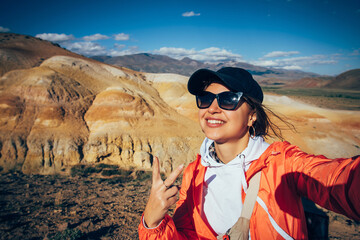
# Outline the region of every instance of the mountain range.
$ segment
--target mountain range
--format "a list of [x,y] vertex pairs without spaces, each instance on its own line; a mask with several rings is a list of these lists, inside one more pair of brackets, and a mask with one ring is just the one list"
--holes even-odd
[[192,73],[201,68],[207,68],[213,70],[217,70],[223,67],[239,67],[247,70],[254,75],[255,79],[259,81],[263,79],[276,78],[279,80],[289,80],[291,81],[300,79],[306,77],[318,77],[318,74],[300,71],[269,68],[267,68],[253,65],[248,63],[231,61],[216,63],[207,63],[191,59],[187,57],[179,60],[166,56],[146,53],[135,54],[115,57],[105,56],[96,56],[91,58],[112,65],[126,67],[136,71],[154,73],[174,73],[186,76],[190,76]]
[[215,64],[201,62],[186,57],[180,60],[174,59],[170,57],[162,55],[157,55],[146,53],[142,53],[138,54],[128,55],[118,57],[100,56],[91,57],[94,59],[111,65],[129,68],[136,71],[152,73],[175,73],[185,76],[189,76],[198,69],[205,68],[213,70],[217,70],[223,67],[239,67],[248,70],[261,85],[271,85],[280,83],[292,87],[304,87],[306,88],[317,87],[336,88],[341,89],[360,90],[360,69],[355,69],[347,71],[336,76],[324,76],[313,73],[294,70],[276,69],[257,66],[242,62],[226,62]]
[[189,76],[198,69],[205,68],[216,70],[226,66],[239,67],[246,69],[253,74],[255,79],[262,85],[285,84],[295,87],[323,87],[360,90],[360,76],[359,69],[350,70],[337,76],[323,76],[313,73],[291,70],[268,68],[257,66],[242,62],[238,62],[206,63],[194,60],[186,57],[180,60],[175,59],[167,56],[144,53],[114,57],[106,56],[96,56],[89,58],[72,52],[60,47],[58,44],[30,36],[11,33],[0,33],[0,76],[11,70],[32,68],[38,66],[45,60],[55,55],[69,56],[87,60],[93,62],[102,62],[110,65],[119,67],[121,69],[126,68],[140,72],[155,73],[168,73],[179,74],[185,76]]
[[287,87],[298,88],[296,87],[305,88],[319,88],[340,89],[360,91],[360,69],[353,69],[348,71],[347,71],[333,77],[332,76],[310,77],[306,77],[294,82],[287,84]]

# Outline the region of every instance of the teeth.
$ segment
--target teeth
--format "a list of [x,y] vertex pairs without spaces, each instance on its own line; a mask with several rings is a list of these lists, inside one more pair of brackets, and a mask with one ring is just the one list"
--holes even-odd
[[213,124],[220,124],[225,123],[223,121],[219,120],[208,120],[207,119],[208,123]]

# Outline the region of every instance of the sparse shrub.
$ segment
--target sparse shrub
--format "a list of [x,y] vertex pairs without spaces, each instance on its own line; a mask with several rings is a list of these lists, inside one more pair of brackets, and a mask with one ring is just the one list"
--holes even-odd
[[118,177],[106,178],[98,178],[96,179],[97,183],[106,183],[114,185],[112,184],[118,184],[122,186],[123,186],[122,183],[125,183],[129,181],[130,179],[126,177],[122,176],[116,176]]
[[90,175],[94,173],[98,173],[101,172],[101,169],[95,168],[97,167],[82,165],[76,165],[72,167],[70,172],[71,176],[77,176],[75,175],[83,176],[85,177]]
[[134,175],[133,173],[134,178],[138,181],[143,181],[149,179],[151,179],[152,175],[152,172],[150,171],[139,170],[139,171],[134,172]]
[[[95,173],[100,173],[96,180],[99,183],[106,182],[110,184],[119,184],[129,182],[134,180],[139,181],[143,181],[151,178],[153,172],[149,171],[118,168],[120,166],[101,163],[99,164],[90,166],[86,165],[76,165],[71,168],[70,172],[71,176],[78,176],[87,177]],[[162,173],[163,178],[166,176]]]
[[43,208],[52,207],[54,206],[54,201],[48,200],[46,202],[45,200],[42,204],[42,206]]
[[61,46],[59,44],[52,42],[51,43],[52,45],[60,48]]
[[96,168],[102,169],[107,168],[116,169],[119,167],[116,165],[112,165],[101,163],[99,164],[98,165],[97,163]]
[[72,166],[70,171],[70,175],[72,176],[81,175],[80,173],[82,173],[84,168],[86,167],[83,165],[74,165],[76,166]]
[[98,173],[102,171],[101,170],[96,168],[96,167],[89,166],[85,168],[84,173],[85,176],[88,176],[94,173]]
[[120,169],[122,168],[118,169],[119,175],[126,176],[130,176],[130,175],[133,171],[132,170]]
[[74,240],[81,239],[83,237],[83,233],[78,229],[67,229],[61,232],[59,232],[52,238],[49,239],[53,240]]
[[120,171],[117,169],[104,169],[103,171],[102,169],[101,175],[104,176],[110,176],[117,175],[121,175],[121,171]]
[[112,177],[106,180],[106,181],[113,184],[116,183],[122,183],[127,182],[133,180],[132,172],[131,170],[121,169],[104,169],[101,173],[102,176]]

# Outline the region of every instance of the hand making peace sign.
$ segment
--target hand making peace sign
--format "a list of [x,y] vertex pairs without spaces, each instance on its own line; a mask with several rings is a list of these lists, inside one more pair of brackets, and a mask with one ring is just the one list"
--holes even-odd
[[152,228],[156,227],[162,220],[165,216],[168,210],[177,200],[178,186],[174,186],[172,185],[176,180],[182,171],[184,167],[183,163],[169,175],[166,180],[163,181],[161,178],[160,171],[159,161],[157,157],[155,157],[153,163],[152,186],[149,199],[144,212],[144,219],[147,227]]

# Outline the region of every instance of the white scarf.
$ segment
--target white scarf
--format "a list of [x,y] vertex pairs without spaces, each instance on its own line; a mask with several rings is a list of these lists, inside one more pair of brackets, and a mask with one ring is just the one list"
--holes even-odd
[[214,141],[207,138],[204,140],[200,149],[201,156],[201,164],[207,168],[204,179],[204,184],[203,193],[204,199],[203,212],[202,216],[206,218],[208,222],[215,232],[219,234],[223,234],[232,226],[233,226],[240,216],[242,208],[242,200],[241,193],[243,188],[246,194],[248,187],[246,180],[245,173],[249,168],[252,162],[258,159],[262,153],[266,150],[269,145],[262,137],[256,137],[254,138],[249,138],[249,142],[246,149],[227,164],[216,162],[209,154],[209,148]]

